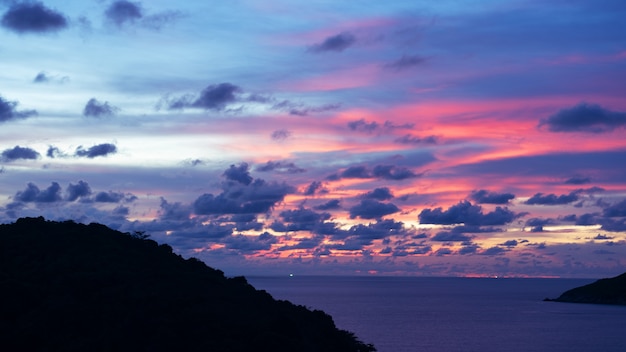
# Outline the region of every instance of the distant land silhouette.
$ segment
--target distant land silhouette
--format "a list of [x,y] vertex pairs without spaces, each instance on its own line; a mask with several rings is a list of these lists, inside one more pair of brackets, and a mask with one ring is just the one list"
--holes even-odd
[[625,273],[618,276],[611,278],[600,279],[590,284],[568,290],[555,299],[544,299],[547,301],[578,303],[608,304],[617,305],[626,305],[626,273]]
[[170,246],[156,243],[143,233],[124,234],[99,224],[82,225],[72,221],[54,222],[39,218],[21,218],[12,224],[0,225],[0,349],[7,351],[301,351],[376,351],[372,345],[361,342],[350,332],[338,329],[326,313],[272,298],[267,292],[255,289],[242,277],[227,278],[221,271],[209,267],[195,258],[185,259],[173,253]]

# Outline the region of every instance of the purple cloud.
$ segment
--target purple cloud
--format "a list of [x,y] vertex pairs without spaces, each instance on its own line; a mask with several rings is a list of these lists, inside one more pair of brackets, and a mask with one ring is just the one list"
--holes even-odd
[[539,127],[547,126],[549,131],[554,132],[575,132],[604,133],[626,126],[626,112],[617,112],[606,109],[598,105],[594,104],[582,103],[572,108],[564,109],[553,115],[540,121]]
[[309,51],[316,53],[329,52],[340,52],[346,49],[354,44],[357,40],[355,36],[348,32],[344,32],[333,36],[327,37],[322,43],[315,44],[309,47]]
[[9,101],[5,100],[1,95],[0,98],[0,123],[15,119],[21,118],[25,118],[38,115],[37,110],[27,110],[19,111],[15,109],[19,103],[15,101]]
[[3,151],[0,155],[1,156],[0,160],[7,162],[11,162],[17,160],[23,159],[28,160],[34,160],[40,157],[39,153],[33,149],[26,147],[15,146],[14,148],[7,149]]
[[55,32],[68,27],[68,22],[64,15],[61,13],[46,7],[40,2],[14,2],[3,16],[0,23],[6,28],[17,33],[38,33]]

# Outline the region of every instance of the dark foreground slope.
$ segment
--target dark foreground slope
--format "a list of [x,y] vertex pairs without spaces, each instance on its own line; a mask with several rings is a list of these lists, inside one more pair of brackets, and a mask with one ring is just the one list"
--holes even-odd
[[259,351],[373,351],[374,347],[359,342],[351,333],[337,329],[330,316],[320,311],[312,311],[285,301],[277,301],[264,291],[256,291],[243,277],[226,278],[221,271],[210,268],[196,259],[184,259],[173,253],[170,247],[147,239],[118,232],[98,224],[83,225],[72,222],[50,222],[40,218],[26,218],[9,225],[0,225],[0,346],[7,351]]
[[626,305],[626,272],[616,277],[611,278],[601,279],[593,283],[572,289],[565,292],[555,299],[546,299],[550,301],[577,303],[609,304],[620,305]]

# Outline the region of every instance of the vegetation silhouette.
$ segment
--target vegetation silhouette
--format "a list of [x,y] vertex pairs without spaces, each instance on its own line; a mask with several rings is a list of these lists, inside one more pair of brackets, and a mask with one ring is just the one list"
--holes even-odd
[[626,305],[626,273],[621,274],[621,275],[611,278],[600,279],[590,284],[571,289],[561,294],[558,298],[554,299],[545,298],[545,301],[550,301],[574,303],[586,303],[601,304],[622,305]]
[[100,224],[83,225],[72,221],[54,222],[40,218],[21,218],[12,224],[0,225],[0,346],[6,351],[306,351],[376,351],[372,345],[360,342],[352,333],[337,329],[331,317],[326,313],[272,298],[267,292],[255,289],[242,277],[227,278],[221,271],[209,267],[195,258],[185,259],[173,253],[171,247],[148,239],[145,233],[124,234]]

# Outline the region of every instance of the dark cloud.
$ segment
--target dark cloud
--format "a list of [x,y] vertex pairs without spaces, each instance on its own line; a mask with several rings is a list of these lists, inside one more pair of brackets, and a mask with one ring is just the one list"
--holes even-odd
[[534,232],[535,233],[544,231],[544,226],[547,225],[552,224],[555,222],[551,219],[533,218],[526,220],[525,226],[527,226],[531,227],[530,232]]
[[361,197],[367,199],[374,199],[382,201],[392,199],[394,196],[388,187],[381,187],[381,188],[377,188],[373,190],[362,195]]
[[[397,235],[402,236],[412,234],[411,230],[407,230],[402,222],[398,222],[391,219],[385,219],[383,220],[378,220],[374,223],[370,223],[366,225],[362,224],[358,224],[351,227],[346,233],[350,236],[355,236],[370,241],[376,239],[380,239],[391,236]],[[366,243],[370,244],[371,242]]]
[[14,197],[15,201],[24,202],[49,203],[62,200],[60,195],[61,189],[60,185],[56,182],[52,182],[49,187],[42,191],[33,183],[28,183],[26,189],[22,191],[18,191]]
[[33,79],[33,83],[45,83],[50,81],[50,79],[46,74],[45,72],[41,72],[36,75],[37,76]]
[[460,224],[480,226],[503,225],[514,220],[519,216],[505,207],[497,207],[494,211],[483,214],[482,207],[478,205],[473,205],[467,201],[463,201],[452,206],[447,210],[443,211],[441,207],[433,209],[425,209],[421,211],[418,217],[421,224],[438,224],[447,225]]
[[366,122],[365,119],[360,119],[358,120],[352,121],[347,124],[350,130],[355,131],[369,133],[371,133],[379,129],[380,129],[380,124],[374,121],[370,122]]
[[409,134],[407,134],[403,136],[396,139],[395,140],[396,143],[403,144],[409,144],[413,145],[418,144],[436,144],[438,141],[438,137],[431,135],[432,136],[420,137]]
[[161,220],[170,221],[188,221],[192,213],[192,208],[179,202],[172,203],[168,203],[165,198],[161,198],[160,208],[158,213]]
[[68,156],[63,152],[58,148],[58,147],[50,145],[47,150],[46,152],[46,156],[50,158],[64,157]]
[[110,5],[105,11],[105,15],[108,20],[114,23],[118,26],[121,26],[128,23],[133,23],[139,20],[143,17],[143,12],[140,3],[121,0],[122,1],[116,1],[110,4]]
[[353,219],[358,217],[364,219],[377,219],[381,218],[386,215],[392,214],[401,211],[398,207],[391,203],[385,203],[381,202],[371,199],[364,199],[358,204],[354,206],[349,209],[350,218]]
[[33,80],[33,83],[38,83],[36,84],[55,82],[62,84],[68,82],[66,81],[70,81],[68,76],[61,76],[63,77],[55,76],[51,76],[47,74],[48,73],[42,71],[37,74]]
[[510,193],[502,193],[490,192],[486,190],[475,190],[470,194],[470,198],[479,204],[506,204],[516,196]]
[[520,243],[516,240],[508,240],[503,243],[500,245],[507,247],[515,247]]
[[309,47],[309,51],[316,53],[327,52],[332,51],[336,52],[340,52],[346,49],[352,45],[357,41],[356,37],[350,33],[346,32],[342,33],[328,37],[321,43],[315,44]]
[[304,195],[313,195],[317,192],[322,189],[323,185],[322,182],[318,181],[313,181],[306,187],[304,191]]
[[414,128],[414,124],[409,123],[400,125],[397,125],[392,122],[387,120],[382,124],[375,121],[368,122],[364,119],[360,119],[358,120],[350,121],[347,125],[350,130],[358,132],[366,133],[370,134],[375,132],[382,133],[388,132],[397,129],[410,129]]
[[213,110],[220,111],[225,109],[228,104],[235,103],[238,99],[236,94],[242,92],[241,88],[230,83],[219,83],[221,84],[210,85],[203,89],[199,96],[195,97],[187,95],[167,101],[168,107],[169,110],[188,108],[199,108],[207,110]]
[[250,174],[248,170],[249,166],[247,163],[242,163],[237,166],[234,165],[230,165],[229,169],[224,171],[223,175],[227,180],[234,181],[240,183],[244,185],[248,185],[252,182],[253,178]]
[[337,199],[332,199],[334,200],[329,200],[329,201],[323,204],[313,207],[317,210],[331,210],[340,209],[340,201]]
[[626,217],[626,199],[616,204],[614,204],[608,207],[603,210],[603,216],[606,217]]
[[360,165],[349,167],[338,174],[334,174],[327,177],[328,180],[337,180],[343,178],[357,178],[362,179],[377,178],[391,180],[401,180],[410,178],[414,178],[420,176],[409,169],[404,167],[400,167],[392,165],[378,165],[370,170],[365,166]]
[[426,62],[426,58],[420,56],[414,55],[404,55],[399,59],[383,66],[387,68],[393,69],[399,71],[415,67],[420,65]]
[[340,108],[342,104],[335,103],[333,104],[328,104],[317,106],[307,106],[303,104],[298,104],[288,109],[289,115],[303,116],[307,116],[312,113],[319,113],[336,110]]
[[12,31],[19,33],[42,33],[58,31],[67,27],[68,22],[64,15],[61,13],[46,7],[40,2],[32,2],[14,2],[1,19],[1,25]]
[[238,235],[226,237],[221,243],[224,243],[227,249],[237,251],[241,253],[251,253],[257,251],[266,250],[270,250],[272,245],[278,243],[278,239],[274,236],[267,232],[265,232],[258,236],[254,236]]
[[588,177],[583,177],[575,176],[564,181],[565,184],[572,184],[577,185],[590,183],[591,181],[592,180]]
[[472,237],[468,235],[461,233],[446,231],[441,231],[434,235],[431,239],[432,241],[447,242],[458,242],[471,241]]
[[165,11],[148,15],[140,2],[133,2],[121,0],[111,3],[110,5],[105,11],[105,16],[107,20],[119,27],[122,27],[128,25],[139,25],[145,28],[155,30],[159,30],[167,24],[176,20],[183,16],[179,11]]
[[562,195],[558,196],[554,194],[549,194],[537,193],[523,203],[533,205],[561,205],[570,203],[578,200],[580,191],[574,191],[566,195]]
[[223,191],[216,196],[208,193],[202,195],[195,200],[193,204],[194,213],[201,215],[249,214],[254,214],[267,213],[274,207],[276,203],[281,202],[287,194],[294,193],[296,189],[284,183],[268,182],[261,179],[252,179],[248,171],[248,165],[243,163],[238,166],[231,165],[222,175],[228,180],[222,184]]
[[37,115],[37,110],[27,110],[17,111],[16,108],[19,103],[15,101],[9,101],[5,100],[1,95],[0,98],[0,122],[5,122],[14,119],[31,117]]
[[491,247],[484,250],[479,254],[483,255],[487,255],[490,256],[499,255],[505,253],[507,250],[503,248],[495,246],[493,247]]
[[111,116],[116,114],[120,109],[109,104],[109,102],[101,102],[95,99],[96,98],[91,98],[84,107],[83,112],[83,116],[88,117],[96,117]]
[[77,147],[75,152],[75,156],[79,157],[96,158],[94,157],[106,156],[110,154],[115,154],[117,151],[117,147],[113,144],[106,143],[102,144],[96,145],[86,149],[81,146]]
[[271,135],[271,139],[277,141],[283,141],[290,137],[291,136],[291,132],[285,129],[281,129],[279,130],[273,131]]
[[613,236],[609,236],[601,234],[598,234],[592,239],[597,240],[610,240],[615,238]]
[[278,172],[292,174],[306,172],[306,170],[296,166],[293,162],[269,161],[264,165],[256,167],[256,171],[263,172],[277,171]]
[[90,187],[87,182],[81,180],[76,184],[70,183],[67,188],[66,192],[68,201],[72,202],[76,200],[81,197],[88,197],[92,192]]
[[594,104],[582,103],[572,108],[564,109],[546,119],[542,119],[538,127],[547,126],[548,130],[552,132],[574,132],[605,133],[626,126],[626,112],[617,112],[606,109],[598,105]]
[[625,218],[619,219],[605,218],[607,219],[602,219],[601,224],[601,229],[604,230],[614,232],[621,232],[626,231],[626,220]]
[[420,176],[409,169],[404,167],[400,167],[392,165],[376,165],[372,171],[373,177],[380,178],[390,180],[402,180]]
[[6,162],[10,162],[21,159],[32,160],[38,159],[41,155],[33,149],[26,147],[15,146],[14,148],[7,149],[2,152],[0,156],[0,160]]
[[330,219],[331,215],[325,212],[316,212],[310,209],[300,208],[299,209],[287,210],[280,213],[280,217],[283,219],[284,223],[274,222],[270,226],[274,231],[281,232],[304,231],[318,232],[320,228],[324,228],[322,223],[326,220]]
[[109,191],[107,192],[98,192],[94,197],[93,201],[97,202],[108,203],[118,203],[123,201],[126,202],[131,202],[137,199],[137,197],[131,194],[120,192]]

